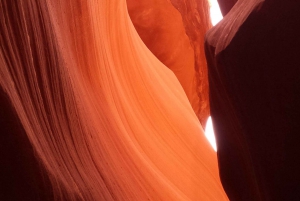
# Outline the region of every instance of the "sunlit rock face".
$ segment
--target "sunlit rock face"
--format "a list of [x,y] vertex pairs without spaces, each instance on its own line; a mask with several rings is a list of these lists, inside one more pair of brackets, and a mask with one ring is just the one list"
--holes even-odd
[[[152,54],[139,37],[129,18],[125,0],[114,1],[108,0],[93,0],[85,1],[63,0],[41,2],[37,0],[1,0],[0,5],[0,40],[1,44],[0,65],[1,107],[7,107],[7,112],[0,113],[2,119],[11,114],[10,126],[3,129],[7,135],[21,132],[29,140],[32,147],[27,144],[28,151],[24,154],[32,157],[25,160],[21,164],[32,163],[23,170],[32,174],[37,167],[46,171],[46,181],[51,181],[51,186],[38,192],[39,196],[57,200],[134,200],[138,201],[149,200],[212,200],[219,201],[228,200],[219,180],[216,154],[206,140],[201,126],[182,87],[173,73]],[[28,188],[34,191],[43,180],[43,176],[36,176],[35,184]],[[7,132],[12,126],[20,129]],[[9,193],[18,193],[19,186]],[[37,161],[32,158],[34,151]],[[23,150],[22,145],[17,150]]]
[[205,126],[209,113],[208,88],[206,60],[204,53],[204,37],[205,33],[210,27],[208,2],[206,0],[196,1],[179,1],[157,0],[145,1],[131,0],[127,0],[128,10],[133,23],[142,40],[158,59],[174,72],[182,86],[192,106],[202,125]]
[[206,49],[209,71],[210,97],[211,111],[216,137],[221,181],[230,200],[243,200],[273,201],[300,200],[299,172],[300,166],[299,136],[300,102],[300,68],[299,51],[300,18],[299,13],[300,5],[299,1],[281,1],[277,0],[255,1],[240,0],[219,24],[207,33]]

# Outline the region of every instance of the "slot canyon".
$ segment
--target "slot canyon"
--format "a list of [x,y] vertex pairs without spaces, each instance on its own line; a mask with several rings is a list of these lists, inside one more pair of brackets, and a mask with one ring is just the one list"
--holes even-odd
[[[0,201],[50,201],[54,200],[121,201],[300,201],[300,195],[300,58],[300,0],[218,0],[223,19],[213,26],[210,11],[213,2],[209,0],[0,0]],[[207,119],[212,119],[217,151],[212,148],[204,133],[210,123]]]

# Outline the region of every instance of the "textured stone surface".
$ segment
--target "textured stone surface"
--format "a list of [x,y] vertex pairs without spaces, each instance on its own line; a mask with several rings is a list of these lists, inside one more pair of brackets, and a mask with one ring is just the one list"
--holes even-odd
[[[33,157],[33,151],[46,170],[52,186],[55,200],[102,200],[109,201],[122,200],[126,201],[163,200],[196,200],[219,201],[228,200],[219,180],[216,154],[206,140],[201,126],[178,80],[173,73],[152,54],[139,37],[129,18],[125,0],[112,1],[108,0],[47,0],[42,2],[38,0],[1,0],[0,5],[0,86],[8,99],[0,107],[9,106],[7,111],[1,114],[1,118],[15,111],[16,115],[10,126],[22,127],[20,132],[25,133],[33,149],[24,153],[24,163],[34,163],[24,169],[32,173],[37,164]],[[25,184],[16,184],[14,194]],[[36,186],[32,185],[30,189],[36,192]],[[22,188],[19,193],[25,195]],[[24,147],[30,149],[28,143]],[[24,181],[20,179],[14,182]]]

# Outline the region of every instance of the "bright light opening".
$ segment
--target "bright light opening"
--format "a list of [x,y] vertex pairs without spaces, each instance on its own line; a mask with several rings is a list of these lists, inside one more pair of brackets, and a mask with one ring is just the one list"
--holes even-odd
[[218,2],[216,1],[218,0],[209,0],[210,4],[210,14],[212,25],[215,26],[219,21],[223,19],[222,13],[221,13]]
[[[219,5],[217,1],[218,0],[209,0],[210,6],[210,16],[213,27],[214,26],[221,20],[223,19],[223,17],[220,10]],[[205,132],[205,135],[208,140],[215,151],[217,151],[216,143],[215,138],[211,117],[209,117],[207,121]]]
[[207,121],[205,132],[205,135],[208,140],[215,151],[217,151],[216,142],[214,133],[212,121],[210,116]]

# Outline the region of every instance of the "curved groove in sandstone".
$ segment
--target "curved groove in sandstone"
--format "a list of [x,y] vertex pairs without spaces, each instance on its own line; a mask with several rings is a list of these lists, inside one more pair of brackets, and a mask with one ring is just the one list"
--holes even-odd
[[227,199],[219,180],[216,155],[204,137],[202,128],[180,84],[172,72],[168,69],[147,49],[138,36],[128,16],[125,1],[95,0],[85,1],[63,0],[41,2],[37,0],[21,0],[17,1],[3,0],[0,4],[0,40],[1,44],[0,59],[0,84],[8,96],[33,147],[48,173],[57,200],[212,200],[219,201]]

